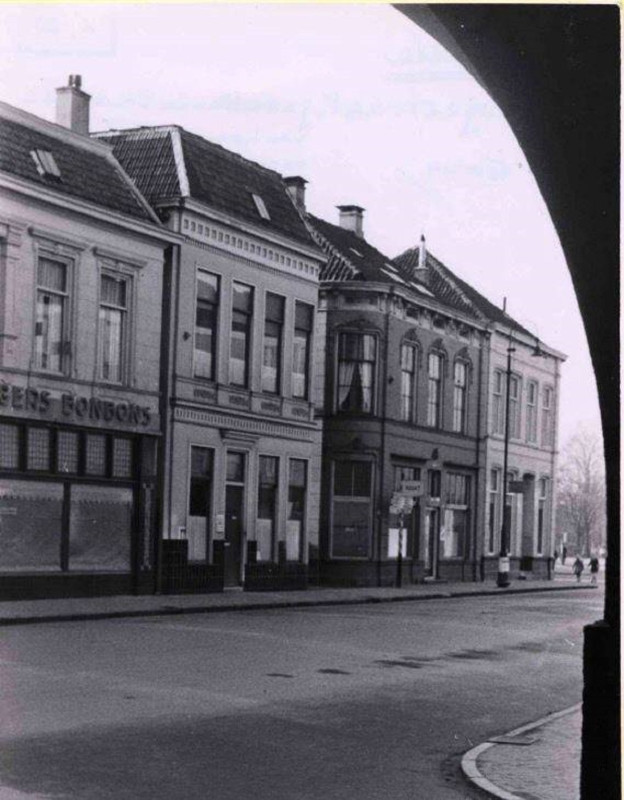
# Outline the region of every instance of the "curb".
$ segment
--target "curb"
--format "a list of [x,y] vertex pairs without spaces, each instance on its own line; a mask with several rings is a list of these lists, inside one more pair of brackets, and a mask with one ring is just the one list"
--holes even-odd
[[[491,740],[500,736],[500,734],[473,748],[462,756],[461,765],[462,771],[467,779],[490,796],[502,800],[525,800],[523,798],[498,786],[483,775],[477,764],[478,757],[498,743]],[[582,701],[573,706],[547,715],[536,721],[526,724],[503,735],[509,737],[517,736],[571,714],[582,708]]]
[[[74,612],[63,614],[51,614],[43,616],[0,617],[0,626],[8,626],[78,621],[94,621],[98,620],[207,613],[219,613],[237,611],[262,610],[274,610],[282,608],[297,608],[406,602],[459,598],[494,596],[509,597],[520,594],[557,592],[562,591],[576,591],[589,588],[596,589],[596,586],[572,584],[568,585],[547,587],[524,587],[510,590],[500,589],[487,589],[476,591],[435,592],[426,595],[418,594],[389,597],[364,596],[356,598],[311,599],[260,602],[256,603],[234,603],[210,606],[202,605],[178,607],[167,605],[156,608],[112,611]],[[161,596],[165,603],[167,596]]]

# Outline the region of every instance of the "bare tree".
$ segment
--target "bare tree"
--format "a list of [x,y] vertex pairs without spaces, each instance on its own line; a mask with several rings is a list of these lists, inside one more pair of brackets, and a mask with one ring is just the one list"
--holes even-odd
[[578,552],[585,556],[598,549],[605,539],[606,502],[605,487],[605,466],[601,438],[588,428],[581,427],[568,441],[562,450],[559,469],[558,498],[558,526],[561,532],[561,526],[569,527],[578,548]]

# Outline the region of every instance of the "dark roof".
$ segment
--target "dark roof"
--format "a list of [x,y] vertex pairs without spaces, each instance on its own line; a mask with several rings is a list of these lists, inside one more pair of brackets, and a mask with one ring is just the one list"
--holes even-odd
[[[142,192],[152,204],[182,196],[188,196],[217,210],[236,217],[267,231],[277,233],[310,245],[312,241],[309,233],[287,192],[281,175],[205,139],[178,126],[168,126],[104,132],[95,135],[111,144],[116,156]],[[271,219],[261,217],[253,197],[254,194],[261,198]],[[175,148],[179,148],[182,163],[176,164]],[[184,185],[188,179],[188,193]]]
[[[420,270],[424,280],[440,300],[466,313],[472,313],[487,321],[502,324],[528,336],[533,336],[533,334],[471,286],[459,277],[427,251],[426,270]],[[395,263],[400,266],[403,275],[408,274],[417,267],[420,247],[416,246],[406,251],[394,259]]]
[[[148,209],[141,201],[137,193],[113,157],[106,152],[98,153],[89,141],[85,147],[71,141],[70,136],[65,140],[59,134],[49,135],[24,123],[4,118],[0,114],[0,170],[26,180],[52,189],[56,192],[95,204],[102,207],[140,219],[154,221]],[[35,149],[51,153],[60,172],[60,179],[40,175],[32,154]]]
[[399,285],[425,296],[434,297],[432,291],[422,284],[409,276],[405,277],[392,259],[382,253],[354,232],[327,222],[308,213],[307,218],[315,240],[328,257],[328,261],[321,269],[320,278],[321,282],[340,281],[371,281]]

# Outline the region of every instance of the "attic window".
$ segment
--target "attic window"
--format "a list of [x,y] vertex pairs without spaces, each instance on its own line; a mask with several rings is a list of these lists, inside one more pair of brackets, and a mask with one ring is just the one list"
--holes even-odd
[[350,247],[349,250],[359,257],[363,259],[363,255],[353,247]]
[[256,206],[256,208],[259,214],[263,219],[270,220],[270,216],[267,209],[262,197],[256,194],[252,194],[252,197]]
[[35,163],[38,173],[43,177],[53,178],[57,180],[61,180],[61,174],[59,169],[51,152],[37,149],[30,152]]

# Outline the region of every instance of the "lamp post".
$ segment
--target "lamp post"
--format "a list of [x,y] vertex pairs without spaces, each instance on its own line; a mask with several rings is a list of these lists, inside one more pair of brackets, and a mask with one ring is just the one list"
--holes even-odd
[[505,407],[504,449],[503,466],[503,490],[502,519],[497,580],[497,587],[502,588],[508,587],[510,583],[509,572],[509,549],[508,542],[509,532],[507,508],[508,462],[510,430],[509,432],[511,368],[512,354],[516,350],[513,346],[513,336],[510,328],[507,350],[506,386]]

